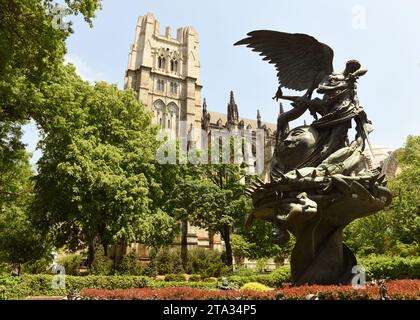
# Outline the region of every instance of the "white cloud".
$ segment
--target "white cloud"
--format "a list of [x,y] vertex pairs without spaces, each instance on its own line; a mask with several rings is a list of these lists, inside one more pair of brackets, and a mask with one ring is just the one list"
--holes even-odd
[[77,74],[84,80],[93,83],[96,81],[104,80],[105,76],[102,72],[97,72],[94,70],[85,62],[79,56],[71,55],[65,55],[65,64],[72,64],[76,69]]

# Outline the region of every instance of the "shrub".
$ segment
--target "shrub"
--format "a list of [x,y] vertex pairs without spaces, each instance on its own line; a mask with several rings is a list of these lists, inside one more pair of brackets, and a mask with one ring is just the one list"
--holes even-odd
[[228,277],[228,281],[233,284],[240,287],[247,283],[252,282],[256,282],[269,286],[271,286],[272,282],[270,276],[271,275],[254,275],[250,276],[232,276]]
[[6,300],[24,296],[25,288],[26,287],[22,285],[22,282],[21,277],[4,276],[0,276],[0,300]]
[[70,292],[79,292],[84,288],[89,288],[105,290],[144,288],[189,287],[199,289],[216,289],[216,282],[188,282],[183,278],[183,282],[163,281],[157,281],[145,276],[97,276],[93,275],[81,276],[65,276],[65,289],[52,289],[52,283],[54,275],[28,275],[30,274],[19,277],[6,276],[0,277],[0,299],[21,299],[30,296],[62,296],[66,295]]
[[241,290],[251,290],[264,292],[265,291],[271,291],[272,289],[260,283],[256,282],[249,282],[251,283],[247,283],[241,287]]
[[282,284],[288,283],[292,281],[290,271],[290,266],[281,266],[269,274],[256,274],[249,276],[239,276],[235,275],[228,278],[229,281],[237,285],[241,286],[249,282],[257,282],[265,285],[271,287],[280,287],[284,285]]
[[92,264],[91,263],[90,273],[94,275],[109,275],[113,273],[113,263],[112,259],[109,258],[104,255],[104,251],[101,245],[95,252],[94,258]]
[[50,260],[45,258],[41,258],[41,259],[29,262],[26,263],[22,265],[22,269],[21,271],[22,273],[35,274],[42,274],[49,273],[50,269],[51,262]]
[[152,276],[170,274],[180,274],[184,272],[181,259],[180,250],[174,249],[164,248],[159,249],[152,249],[150,253],[149,259],[149,263],[147,267],[144,271],[144,274],[148,276]]
[[4,263],[0,262],[0,276],[3,275],[9,275],[11,274],[13,270],[12,266],[6,263]]
[[361,258],[358,263],[364,267],[366,272],[366,276],[367,280],[387,278],[392,279],[420,279],[420,257],[413,257],[405,258],[394,256],[378,256],[372,255],[367,257]]
[[153,287],[154,283],[150,278],[142,276],[94,276],[90,275],[86,276],[65,276],[65,289],[55,289],[52,287],[52,283],[54,275],[24,275],[21,277],[0,277],[0,284],[3,288],[3,292],[0,291],[0,298],[3,294],[4,299],[16,299],[23,298],[27,296],[37,296],[66,295],[69,291],[74,291],[78,292],[84,288],[106,289],[110,290],[117,289],[125,289],[136,288]]
[[143,271],[143,268],[135,252],[131,252],[128,254],[123,256],[117,267],[117,270],[118,274],[125,275],[142,275]]
[[396,240],[385,253],[390,255],[393,256],[408,257],[412,256],[416,256],[420,254],[420,245],[416,242],[415,242],[408,244],[403,243],[397,240]]
[[73,254],[61,258],[58,262],[60,265],[64,266],[66,275],[72,275],[76,276],[79,275],[80,263],[81,265],[82,257],[78,254]]
[[200,282],[201,280],[201,276],[199,275],[191,275],[188,280],[190,282]]
[[[381,256],[370,256],[359,259],[358,263],[365,268],[367,280],[387,278],[392,280],[397,279],[420,279],[420,257],[412,257],[408,258]],[[280,287],[287,283],[293,282],[290,271],[290,266],[281,266],[268,275],[259,275],[241,276],[235,275],[228,278],[229,281],[241,286],[248,282],[258,282],[271,287]]]
[[231,237],[231,245],[234,258],[237,265],[242,265],[245,258],[250,257],[250,253],[252,252],[252,244],[247,241],[243,236],[236,234],[232,234]]
[[186,279],[184,275],[178,274],[169,274],[165,275],[165,281],[178,282],[186,281]]
[[261,273],[266,271],[268,264],[268,258],[261,258],[257,260],[256,264],[256,268],[257,272]]
[[188,251],[188,260],[186,272],[190,274],[200,274],[203,278],[213,277],[217,277],[231,273],[230,268],[225,265],[221,257],[221,253],[215,250],[208,250],[201,248],[197,248]]
[[221,257],[221,253],[217,251],[200,248],[189,250],[188,255],[188,262],[185,270],[183,269],[180,251],[175,249],[162,248],[158,250],[156,249],[151,250],[150,255],[150,261],[143,273],[148,276],[152,276],[168,274],[180,274],[185,272],[191,274],[200,274],[203,278],[214,277],[218,277],[222,275],[227,275],[231,273],[231,269],[225,265]]
[[292,282],[292,278],[290,268],[290,266],[281,266],[270,273],[269,277],[271,282],[270,286],[275,287],[279,287],[283,285],[285,283]]
[[236,269],[234,273],[235,276],[251,276],[256,275],[256,273],[253,269],[245,267],[240,267]]
[[[360,258],[358,263],[365,268],[367,280],[388,278],[392,280],[401,279],[420,279],[420,257],[412,257],[406,258],[391,256],[379,256],[371,255],[371,256]],[[281,266],[268,275],[259,275],[241,276],[235,275],[228,278],[228,280],[235,283],[240,286],[241,286],[248,282],[258,282],[266,285],[270,287],[281,287],[283,284],[292,282],[292,279],[290,271],[290,266]]]
[[188,282],[184,280],[185,281],[179,282],[180,281],[175,282],[169,281],[151,281],[148,286],[148,288],[160,288],[181,287],[187,287],[199,289],[217,289],[216,282]]

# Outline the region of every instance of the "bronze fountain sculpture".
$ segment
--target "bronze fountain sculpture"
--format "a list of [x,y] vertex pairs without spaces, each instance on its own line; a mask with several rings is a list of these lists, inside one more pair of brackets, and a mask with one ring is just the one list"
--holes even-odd
[[[359,103],[356,88],[357,80],[368,72],[355,60],[348,60],[344,72],[333,73],[333,50],[328,46],[305,34],[294,34],[264,30],[250,32],[247,38],[241,40],[234,45],[246,45],[259,53],[264,59],[275,65],[280,85],[274,99],[283,99],[291,101],[292,109],[280,115],[277,122],[276,145],[270,168],[270,181],[265,183],[259,179],[247,192],[252,198],[255,211],[248,217],[247,224],[250,225],[255,218],[273,223],[273,241],[282,245],[289,241],[291,232],[296,238],[296,243],[291,255],[291,272],[295,284],[349,284],[353,276],[352,269],[357,263],[355,256],[342,241],[342,230],[353,220],[373,214],[390,204],[392,197],[390,190],[386,188],[386,180],[379,169],[360,171],[359,167],[366,144],[370,145],[368,136],[370,132],[369,121],[365,112]],[[308,109],[315,120],[310,125],[297,127],[289,130],[289,122],[298,118]],[[282,87],[299,91],[307,90],[303,96],[285,96],[282,91]],[[348,142],[348,132],[354,120],[356,135],[352,142]],[[314,90],[319,94],[323,95],[322,99],[312,97]]]

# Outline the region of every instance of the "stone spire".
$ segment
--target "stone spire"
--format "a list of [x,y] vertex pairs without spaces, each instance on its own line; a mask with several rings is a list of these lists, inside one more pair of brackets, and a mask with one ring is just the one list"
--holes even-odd
[[208,131],[209,131],[210,123],[210,113],[208,113],[207,108],[206,98],[204,98],[203,104],[203,108],[201,122],[201,126],[203,130]]
[[229,103],[227,107],[227,119],[228,125],[237,125],[239,121],[239,117],[237,104],[235,102],[233,91],[231,91],[230,94],[230,99]]
[[[285,113],[284,112],[284,111],[282,103],[280,101],[279,108],[279,116]],[[289,131],[290,131],[289,124],[287,124],[285,130],[284,129],[284,133],[286,136]]]
[[261,117],[259,109],[257,111],[257,128],[261,128]]

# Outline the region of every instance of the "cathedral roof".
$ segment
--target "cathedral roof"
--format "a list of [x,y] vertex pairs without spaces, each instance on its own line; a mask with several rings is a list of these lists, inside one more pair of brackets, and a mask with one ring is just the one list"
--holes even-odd
[[[220,118],[222,126],[225,126],[227,122],[227,114],[225,113],[211,111],[207,111],[210,113],[210,120],[211,126],[217,126],[217,123]],[[239,118],[239,122],[244,121],[244,128],[247,128],[249,124],[253,130],[257,129],[258,127],[257,120],[255,119],[251,119],[240,117]],[[261,123],[262,126],[266,125],[267,129],[270,129],[273,133],[276,129],[276,124],[272,123],[264,122]]]

